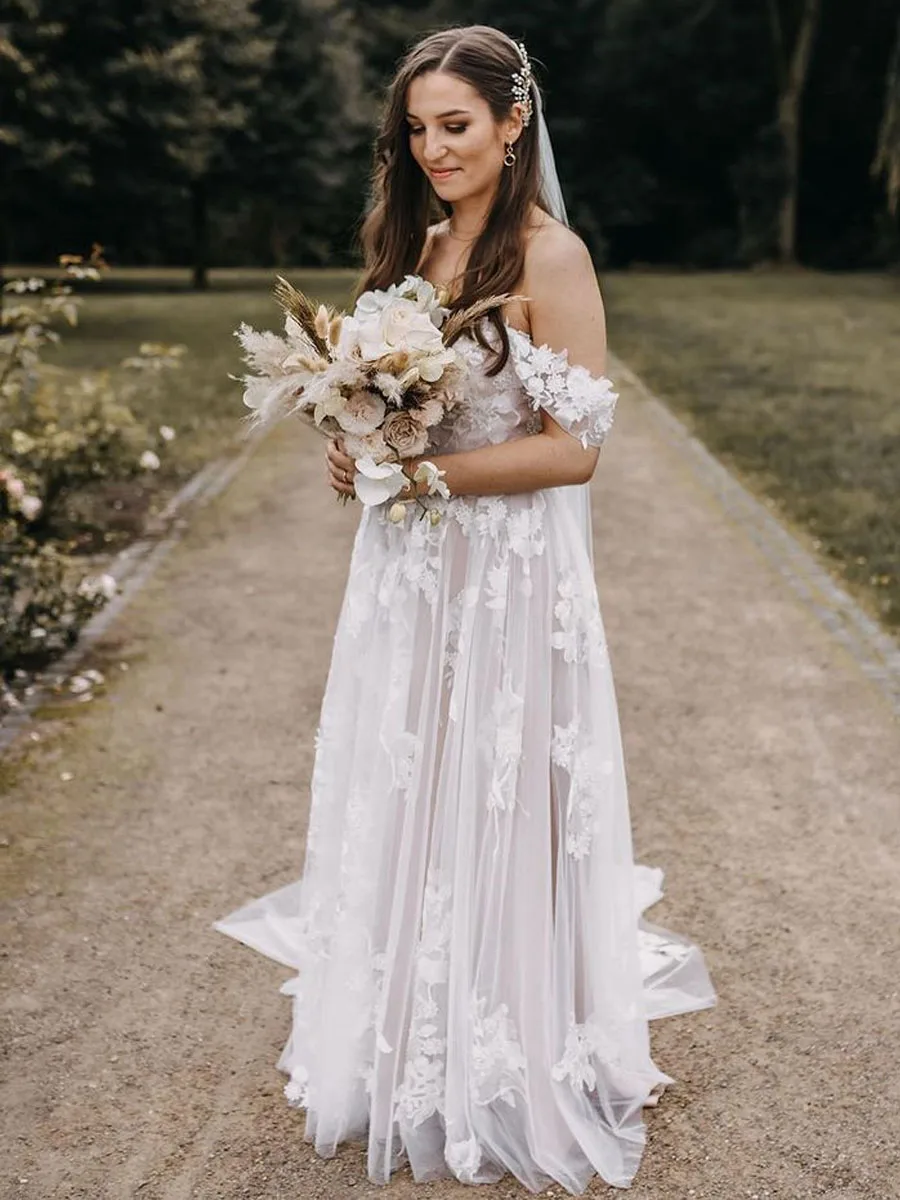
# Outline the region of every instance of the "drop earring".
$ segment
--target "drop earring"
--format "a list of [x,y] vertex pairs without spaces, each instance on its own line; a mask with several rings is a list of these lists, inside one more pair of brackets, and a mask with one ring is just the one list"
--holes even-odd
[[514,152],[512,143],[506,143],[506,153],[504,157],[503,162],[506,167],[512,167],[516,161],[516,156]]

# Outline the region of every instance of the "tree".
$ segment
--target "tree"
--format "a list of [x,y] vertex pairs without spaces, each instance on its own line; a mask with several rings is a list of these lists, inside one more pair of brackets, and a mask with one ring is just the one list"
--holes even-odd
[[893,218],[897,215],[900,202],[900,21],[898,21],[893,53],[889,64],[885,88],[885,99],[875,158],[872,167],[873,174],[883,176],[888,211]]
[[274,47],[248,105],[247,121],[239,154],[239,187],[252,196],[259,255],[280,266],[302,257],[315,259],[317,244],[326,260],[332,252],[332,233],[356,218],[365,149],[374,116],[363,83],[364,66],[355,24],[343,0],[257,0],[256,9],[263,34]]
[[801,106],[809,72],[813,44],[820,16],[821,0],[802,0],[802,6],[794,22],[793,39],[788,43],[779,0],[768,0],[768,12],[778,80],[777,127],[781,138],[784,160],[784,188],[778,215],[778,255],[781,262],[787,264],[796,262],[797,211],[800,176],[800,146]]
[[[186,179],[189,193],[193,254],[193,284],[198,290],[208,287],[209,243],[209,211],[212,189],[234,172],[233,143],[249,125],[253,91],[258,87],[274,46],[261,35],[259,20],[249,0],[168,0],[175,35],[164,53],[180,90],[176,105],[166,113],[168,157]],[[162,55],[155,65],[162,66]]]

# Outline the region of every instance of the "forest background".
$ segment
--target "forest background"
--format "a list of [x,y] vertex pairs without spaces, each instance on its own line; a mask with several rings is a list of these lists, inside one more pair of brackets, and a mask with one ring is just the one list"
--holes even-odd
[[795,261],[826,270],[881,269],[900,260],[897,202],[900,185],[900,27],[895,0],[629,0],[432,1],[389,4],[344,0],[4,0],[0,5],[0,258],[6,262],[51,262],[59,252],[103,242],[109,262],[119,265],[193,264],[197,287],[206,284],[206,266],[352,266],[380,91],[405,47],[422,32],[450,23],[491,22],[526,42],[545,90],[548,118],[571,218],[601,266],[618,269],[647,264],[709,269]]

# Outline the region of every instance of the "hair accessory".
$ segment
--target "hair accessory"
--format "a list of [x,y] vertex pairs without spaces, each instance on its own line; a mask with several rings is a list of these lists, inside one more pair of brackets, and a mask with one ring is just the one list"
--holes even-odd
[[511,93],[515,102],[521,103],[523,124],[527,126],[531,120],[533,110],[532,91],[532,84],[533,80],[531,66],[526,49],[522,42],[513,42],[522,63],[521,69],[512,74]]

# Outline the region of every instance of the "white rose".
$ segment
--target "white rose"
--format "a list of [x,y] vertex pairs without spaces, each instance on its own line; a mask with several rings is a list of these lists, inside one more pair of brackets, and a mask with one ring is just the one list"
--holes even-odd
[[394,293],[390,288],[388,291],[378,290],[372,290],[361,294],[356,303],[353,316],[363,320],[368,318],[380,316],[381,311],[390,300]]
[[[115,578],[111,574],[105,573],[98,576],[87,576],[82,579],[77,589],[79,594],[89,599],[94,599],[99,596],[109,601],[116,595],[117,587]],[[90,671],[84,673],[90,676]]]
[[19,499],[19,508],[24,517],[29,521],[35,520],[40,513],[43,507],[42,502],[37,496],[26,494]]
[[410,349],[427,354],[440,354],[444,348],[440,334],[428,314],[419,310],[415,304],[409,301],[397,299],[383,309],[381,316],[381,327],[383,339],[393,349]]
[[359,350],[359,328],[360,322],[354,317],[348,316],[343,319],[337,347],[338,356],[342,358],[352,357]]

